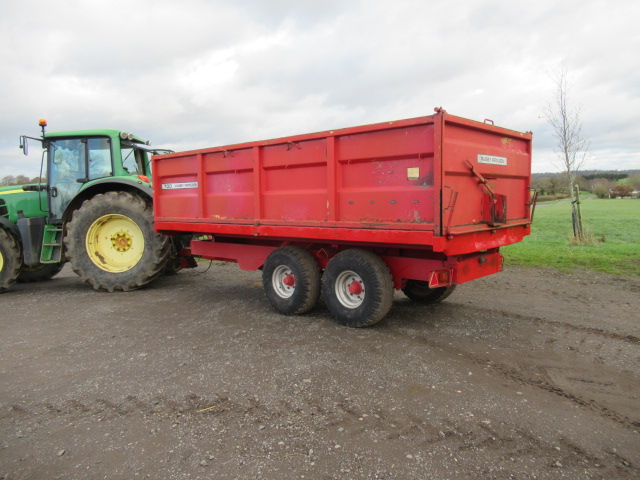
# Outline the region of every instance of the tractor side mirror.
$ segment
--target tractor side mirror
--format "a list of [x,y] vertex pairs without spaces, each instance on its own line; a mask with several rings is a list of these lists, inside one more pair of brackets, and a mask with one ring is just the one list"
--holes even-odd
[[26,137],[24,136],[20,136],[20,148],[22,149],[23,153],[25,156],[28,155],[28,142]]
[[28,141],[29,139],[37,141],[42,143],[44,148],[45,144],[45,140],[43,139],[23,135],[19,137],[19,142],[20,142],[19,146],[22,150],[24,155],[28,155]]

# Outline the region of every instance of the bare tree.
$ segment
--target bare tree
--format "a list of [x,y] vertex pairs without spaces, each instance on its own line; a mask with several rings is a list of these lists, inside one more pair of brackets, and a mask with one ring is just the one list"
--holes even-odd
[[11,175],[6,175],[8,176],[4,176],[0,181],[0,185],[11,186],[16,184],[16,180],[15,177]]
[[560,69],[552,72],[551,77],[555,84],[555,90],[553,98],[544,110],[544,116],[553,129],[556,140],[556,152],[567,175],[569,191],[571,198],[574,236],[581,239],[583,235],[578,202],[575,190],[576,178],[576,172],[582,168],[588,156],[589,142],[583,135],[582,130],[581,109],[571,107],[569,100],[570,81],[566,67],[563,63]]
[[30,182],[30,178],[22,174],[15,177],[15,181],[16,185],[22,185],[29,184]]

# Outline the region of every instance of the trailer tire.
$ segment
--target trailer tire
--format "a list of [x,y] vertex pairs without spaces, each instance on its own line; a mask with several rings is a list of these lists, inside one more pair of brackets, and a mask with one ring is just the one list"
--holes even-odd
[[31,267],[23,264],[21,269],[17,278],[17,282],[22,283],[27,283],[50,280],[61,271],[66,262],[58,262],[60,263],[46,264],[41,264]]
[[118,291],[130,291],[148,284],[163,272],[170,255],[170,245],[168,237],[155,232],[151,200],[128,192],[119,191],[99,194],[83,202],[79,209],[75,211],[67,225],[64,241],[67,257],[74,271],[84,282],[90,284],[95,290]]
[[420,303],[429,304],[438,303],[442,301],[452,294],[455,289],[455,285],[444,287],[429,288],[428,282],[415,280],[407,280],[406,285],[402,290],[405,295],[412,300]]
[[317,303],[320,293],[320,272],[316,259],[305,249],[293,246],[286,246],[273,251],[268,257],[263,268],[262,278],[265,295],[272,306],[278,311],[286,315],[301,315],[312,309]]
[[390,310],[393,300],[393,281],[389,268],[379,256],[371,252],[359,249],[350,249],[341,252],[331,259],[326,268],[323,276],[324,300],[329,310],[339,323],[351,327],[366,327],[378,323]]
[[18,277],[22,263],[21,249],[19,243],[14,236],[2,228],[0,228],[0,293],[6,291],[9,287]]

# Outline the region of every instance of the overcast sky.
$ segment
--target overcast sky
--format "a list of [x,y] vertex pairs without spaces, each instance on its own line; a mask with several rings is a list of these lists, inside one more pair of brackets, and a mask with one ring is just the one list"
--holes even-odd
[[433,107],[442,106],[450,113],[477,120],[492,119],[496,125],[534,133],[534,172],[557,171],[561,168],[553,152],[554,138],[541,113],[555,90],[549,74],[565,63],[572,78],[570,101],[582,110],[584,133],[591,141],[591,158],[584,167],[599,169],[640,169],[640,1],[634,0],[439,1],[435,0],[296,0],[66,1],[0,0],[0,177],[11,174],[37,175],[41,159],[35,144],[26,158],[17,147],[19,134],[39,136],[38,118],[47,118],[50,131],[109,128],[131,131],[152,141],[155,146],[181,150],[249,141],[433,114]]

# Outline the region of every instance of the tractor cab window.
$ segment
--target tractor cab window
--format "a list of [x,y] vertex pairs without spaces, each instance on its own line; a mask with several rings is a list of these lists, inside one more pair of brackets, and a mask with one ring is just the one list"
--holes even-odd
[[48,150],[49,158],[49,170],[48,175],[50,188],[49,193],[49,207],[52,220],[61,219],[64,211],[80,189],[82,183],[77,180],[86,178],[86,140],[81,138],[72,138],[70,139],[59,139],[50,141]]
[[48,143],[49,167],[48,175],[49,179],[49,207],[51,220],[56,221],[62,218],[63,213],[87,181],[112,175],[111,142],[108,137],[79,137],[81,138],[51,139]]
[[148,175],[150,172],[145,167],[147,163],[147,154],[143,150],[127,146],[123,146],[121,151],[122,157],[122,166],[130,175]]
[[82,139],[66,139],[64,140],[56,140],[50,142],[50,155],[51,161],[49,173],[52,183],[67,182],[76,182],[76,179],[84,177],[85,157],[86,150],[85,145]]
[[88,140],[89,152],[89,180],[110,176],[112,175],[111,146],[111,143],[109,139],[104,137],[92,138]]

